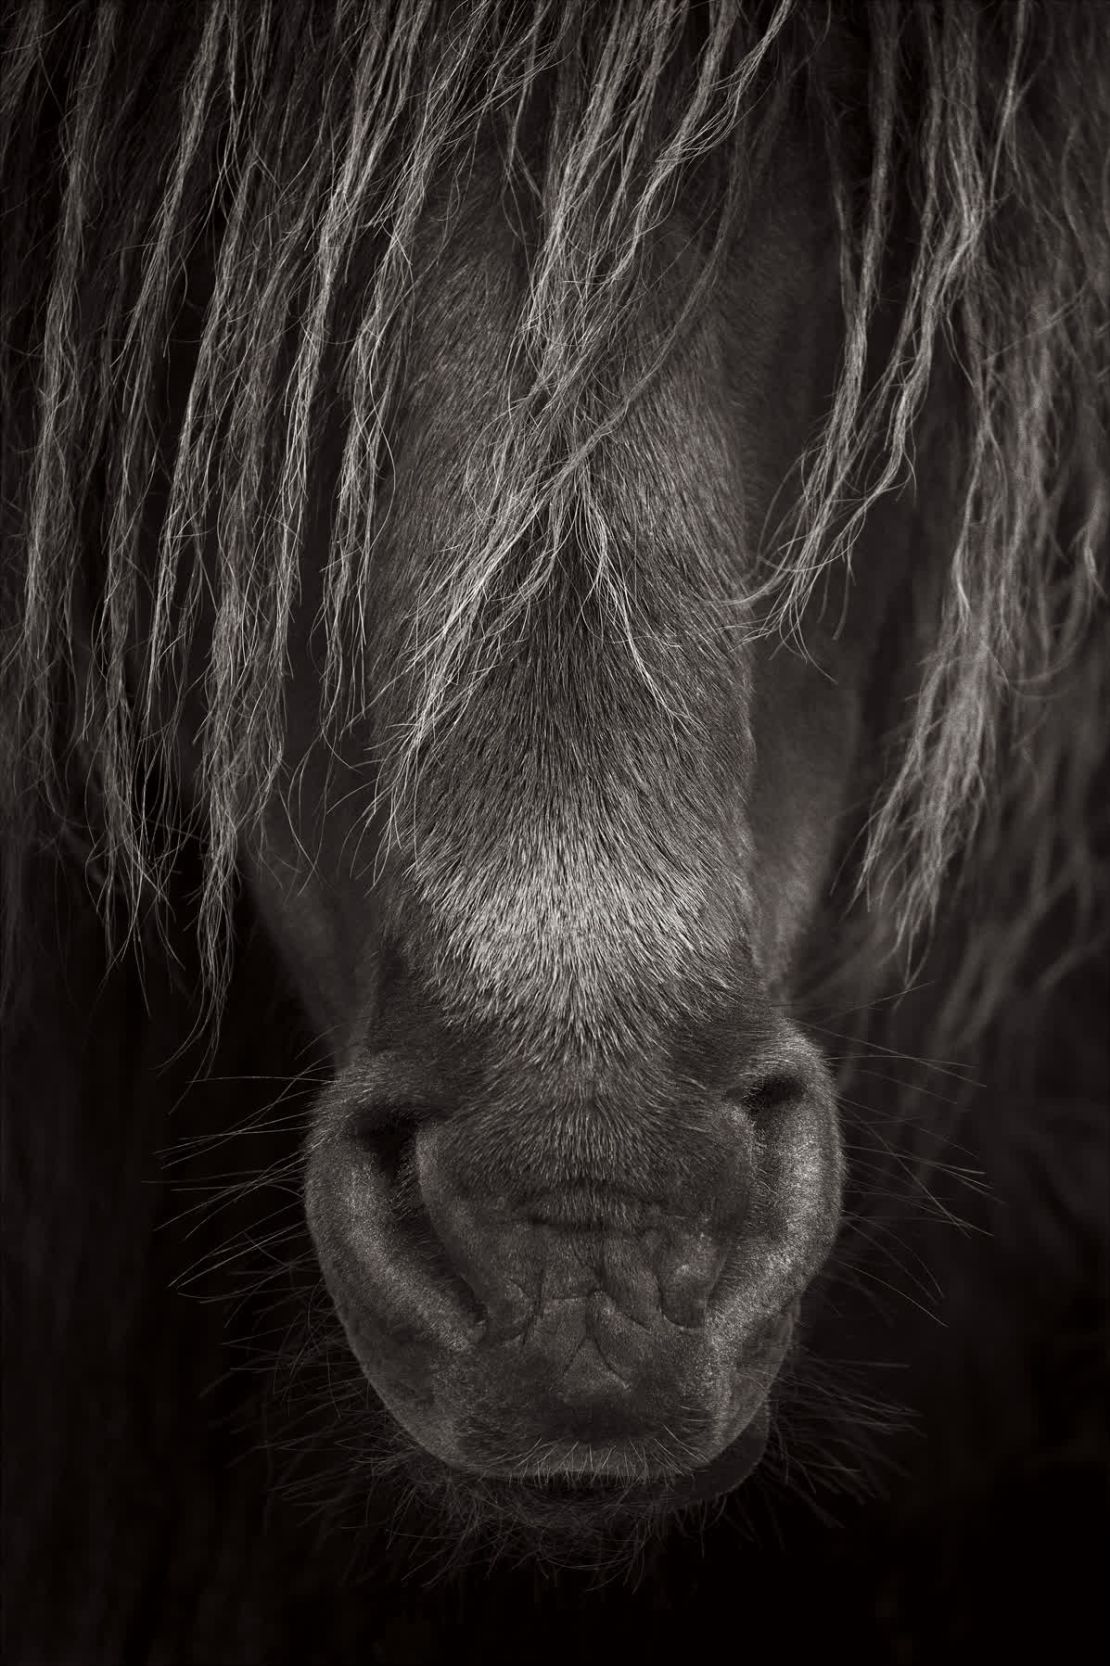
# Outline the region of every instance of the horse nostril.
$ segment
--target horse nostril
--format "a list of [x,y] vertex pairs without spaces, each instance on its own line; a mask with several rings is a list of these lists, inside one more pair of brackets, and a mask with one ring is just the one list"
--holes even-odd
[[343,1145],[356,1177],[361,1175],[363,1187],[351,1236],[358,1241],[364,1266],[373,1269],[369,1276],[391,1289],[399,1311],[418,1315],[435,1307],[442,1318],[445,1307],[465,1325],[472,1326],[484,1316],[471,1289],[460,1273],[428,1210],[421,1183],[418,1147],[421,1133],[437,1120],[437,1113],[419,1105],[368,1100],[346,1115]]
[[391,1177],[395,1176],[411,1146],[415,1135],[415,1123],[398,1115],[383,1124],[370,1129],[360,1129],[358,1136],[361,1144],[373,1153],[383,1172]]
[[801,1099],[807,1093],[807,1083],[800,1072],[788,1069],[778,1069],[768,1073],[754,1083],[743,1088],[738,1095],[747,1109],[754,1115],[762,1116],[778,1110]]
[[414,1221],[423,1214],[416,1159],[416,1138],[422,1119],[419,1112],[405,1107],[383,1109],[377,1106],[371,1112],[361,1113],[351,1130],[355,1143],[370,1162],[384,1187],[391,1212],[398,1221]]

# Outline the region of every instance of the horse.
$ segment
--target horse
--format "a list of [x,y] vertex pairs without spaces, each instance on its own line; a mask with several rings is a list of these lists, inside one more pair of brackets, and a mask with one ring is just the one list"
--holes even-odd
[[[12,6],[3,44],[3,838],[9,1257],[12,1659],[365,1659],[365,1597],[293,1516],[305,1500],[366,1551],[418,1516],[483,1548],[596,1568],[658,1553],[674,1527],[793,1489],[821,1498],[862,1498],[925,1569],[970,1496],[1014,1486],[1016,1565],[1048,1558],[1041,1513],[1072,1519],[1054,1567],[1081,1612],[1083,1516],[1095,1451],[1105,1049],[1107,576],[1110,19],[1099,3],[971,0],[507,0],[77,6]],[[1014,1586],[976,1639],[979,1659],[1016,1659],[1056,1630]],[[931,1659],[919,1597],[872,1601],[859,1550],[853,1589],[893,1630],[868,1658]],[[791,1587],[769,1510],[734,1557]],[[409,1619],[376,1658],[442,1658]]]

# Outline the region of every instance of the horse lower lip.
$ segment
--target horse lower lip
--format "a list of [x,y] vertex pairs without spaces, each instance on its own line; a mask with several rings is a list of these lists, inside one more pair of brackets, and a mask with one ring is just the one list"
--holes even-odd
[[699,1469],[662,1476],[652,1481],[624,1481],[608,1474],[591,1478],[585,1473],[489,1476],[490,1481],[504,1480],[531,1493],[538,1501],[549,1500],[553,1506],[567,1504],[601,1513],[611,1510],[633,1511],[639,1508],[669,1511],[705,1502],[734,1490],[753,1473],[765,1452],[771,1415],[766,1399],[748,1422],[720,1453]]

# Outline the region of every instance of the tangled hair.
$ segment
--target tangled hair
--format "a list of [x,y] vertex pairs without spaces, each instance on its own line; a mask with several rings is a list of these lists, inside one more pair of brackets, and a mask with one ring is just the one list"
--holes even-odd
[[[8,854],[75,817],[67,770],[75,753],[96,790],[95,831],[106,890],[127,898],[133,920],[173,859],[173,816],[151,781],[163,781],[207,586],[216,623],[206,650],[199,800],[208,853],[200,923],[214,983],[238,835],[282,777],[286,651],[323,421],[342,432],[324,577],[322,718],[333,735],[372,699],[364,612],[409,319],[420,302],[435,191],[495,145],[510,210],[530,226],[528,296],[514,327],[515,402],[470,464],[484,513],[414,599],[410,654],[418,695],[410,724],[390,749],[386,782],[395,802],[544,587],[569,536],[593,567],[593,595],[642,674],[634,608],[612,553],[592,474],[597,449],[705,296],[788,112],[805,120],[827,153],[838,225],[844,338],[835,402],[800,469],[793,508],[760,550],[751,628],[797,634],[806,605],[832,563],[848,563],[863,521],[882,497],[911,488],[927,395],[943,382],[947,537],[939,607],[914,705],[886,764],[857,872],[893,940],[915,941],[960,864],[994,929],[966,948],[958,1004],[966,1024],[998,1003],[998,972],[1027,950],[1049,909],[1072,908],[1068,949],[1089,941],[1095,904],[1092,804],[1103,741],[1075,714],[1105,696],[1108,668],[1097,631],[1108,524],[1107,309],[1110,251],[1103,173],[1110,146],[1110,15],[1101,1],[829,0],[482,1],[444,9],[429,1],[218,0],[145,10],[140,28],[125,5],[26,1],[7,15],[0,110],[3,181],[3,799]],[[701,276],[650,362],[625,375],[624,331],[644,298],[647,243],[694,170],[709,181]],[[890,352],[874,364],[874,324],[896,297]]]

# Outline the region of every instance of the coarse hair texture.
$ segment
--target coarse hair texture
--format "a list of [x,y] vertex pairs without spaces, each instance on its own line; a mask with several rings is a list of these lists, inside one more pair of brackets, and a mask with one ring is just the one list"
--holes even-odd
[[[844,335],[836,397],[754,571],[750,628],[798,636],[807,603],[832,565],[849,562],[864,520],[884,496],[912,489],[925,402],[943,380],[947,494],[938,611],[913,701],[887,758],[854,877],[889,943],[919,943],[945,889],[969,871],[986,927],[965,945],[958,1005],[964,1027],[986,1022],[1049,910],[1072,909],[1068,952],[1090,942],[1096,889],[1092,806],[1105,744],[1090,716],[1107,694],[1099,568],[1105,574],[1110,470],[1107,305],[1110,257],[1104,162],[1110,151],[1110,14],[1102,3],[968,0],[777,1],[673,0],[481,0],[445,8],[429,0],[226,0],[148,9],[30,0],[7,13],[0,98],[3,212],[3,650],[2,793],[10,892],[26,841],[74,822],[74,757],[107,896],[123,896],[132,923],[162,889],[176,843],[164,782],[204,603],[215,619],[204,653],[199,805],[208,853],[198,925],[209,979],[218,990],[237,839],[282,779],[286,658],[324,419],[343,434],[324,566],[322,720],[333,735],[372,700],[364,606],[388,477],[389,429],[436,191],[495,144],[512,208],[532,225],[527,300],[514,326],[514,402],[472,465],[483,512],[414,602],[408,655],[417,693],[409,725],[391,741],[384,780],[396,809],[485,670],[520,630],[571,536],[593,572],[592,596],[642,676],[634,605],[612,552],[593,474],[598,446],[653,372],[613,376],[646,286],[644,251],[694,169],[716,182],[701,236],[703,273],[658,349],[666,352],[709,291],[761,168],[791,112],[805,119],[827,155],[838,229]],[[874,363],[875,320],[894,309],[890,349]]]

